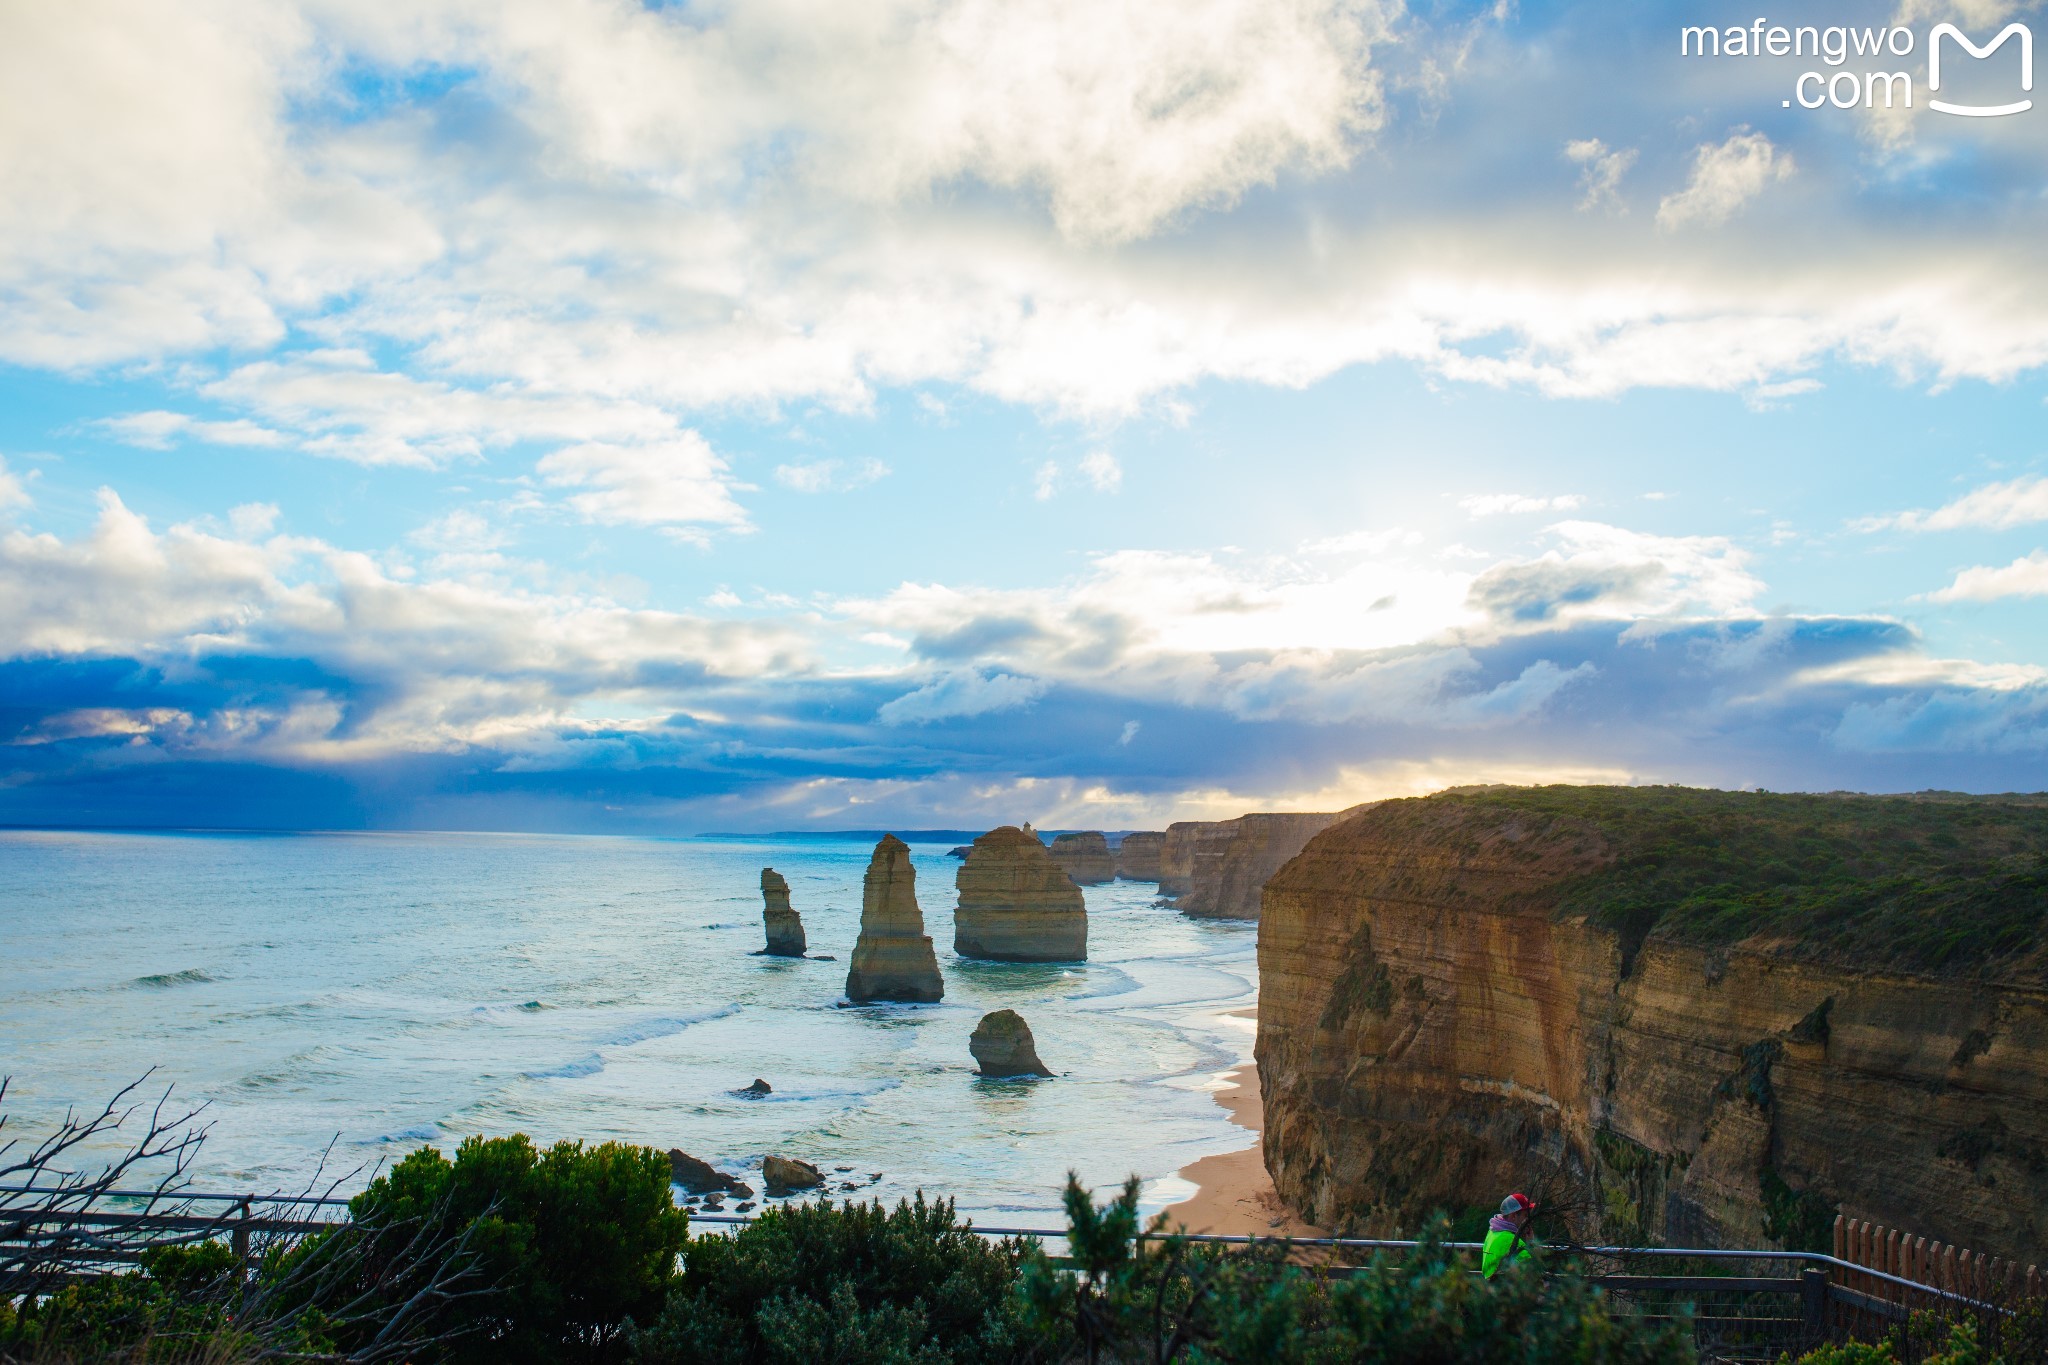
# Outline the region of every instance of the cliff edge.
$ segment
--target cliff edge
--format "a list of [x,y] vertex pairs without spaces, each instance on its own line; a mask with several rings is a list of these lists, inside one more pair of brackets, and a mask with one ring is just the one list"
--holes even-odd
[[1265,1098],[1264,1158],[1282,1196],[1317,1224],[1361,1231],[1412,1230],[1429,1210],[1491,1204],[1506,1190],[1546,1184],[1581,1208],[1579,1235],[1629,1243],[1810,1246],[1823,1241],[1837,1212],[2023,1261],[2048,1259],[2048,975],[2042,925],[2048,898],[2048,803],[2028,798],[1797,796],[1645,788],[1500,788],[1380,804],[1324,832],[1266,884],[1259,937],[1261,999],[1257,1057]]
[[1174,823],[1164,834],[1159,861],[1160,895],[1172,899],[1182,912],[1195,917],[1255,920],[1260,916],[1261,892],[1269,878],[1301,851],[1312,837],[1362,808],[1337,813],[1251,813],[1227,821]]

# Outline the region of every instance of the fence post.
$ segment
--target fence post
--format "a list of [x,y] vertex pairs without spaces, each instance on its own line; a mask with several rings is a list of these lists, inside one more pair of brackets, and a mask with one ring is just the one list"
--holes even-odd
[[1804,1328],[1810,1339],[1820,1337],[1826,1330],[1829,1295],[1828,1272],[1818,1267],[1808,1267],[1800,1272]]
[[245,1199],[235,1206],[237,1224],[231,1232],[230,1239],[231,1251],[236,1259],[239,1268],[245,1269],[250,1253],[250,1236],[247,1224],[252,1215],[251,1201]]

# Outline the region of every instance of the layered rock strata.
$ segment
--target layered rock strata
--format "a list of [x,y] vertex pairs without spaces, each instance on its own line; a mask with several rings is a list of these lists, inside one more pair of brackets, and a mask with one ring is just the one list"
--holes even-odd
[[1084,886],[1108,883],[1116,878],[1116,865],[1104,835],[1098,831],[1063,833],[1055,837],[1050,848],[1051,856],[1075,884]]
[[1115,850],[1116,874],[1119,879],[1155,882],[1161,879],[1161,858],[1165,837],[1164,833],[1139,831],[1125,834]]
[[[1722,833],[1683,829],[1649,854],[1630,842],[1630,797],[1588,799],[1591,817],[1506,799],[1391,801],[1323,833],[1266,885],[1259,935],[1260,1019],[1256,1053],[1264,1097],[1264,1157],[1281,1195],[1319,1225],[1361,1232],[1413,1231],[1429,1209],[1491,1204],[1509,1189],[1560,1188],[1584,1205],[1581,1238],[1680,1245],[1814,1244],[1838,1212],[2020,1261],[2048,1259],[2048,996],[2024,905],[2003,905],[1999,886],[2038,887],[2041,866],[2007,884],[1986,877],[1986,917],[2011,912],[1997,941],[2034,953],[2032,965],[1906,970],[1887,946],[1913,930],[1913,900],[1944,834],[1903,862],[1921,880],[1874,936],[1858,941],[1855,922],[1742,935],[1759,897],[1716,902],[1706,886],[1700,916],[1668,921],[1672,897],[1641,892],[1673,858],[1749,858]],[[1798,883],[1804,867],[1831,856],[1872,861],[1854,839],[1791,825],[1775,846],[1793,852],[1759,881]],[[1933,961],[1976,930],[1935,916]],[[1760,803],[1875,800],[1697,793]],[[1834,885],[1861,896],[1861,872]]]
[[787,881],[772,868],[763,868],[761,875],[761,888],[764,900],[763,916],[767,946],[762,950],[766,955],[803,957],[807,949],[807,942],[800,916],[791,906]]
[[1014,1011],[1006,1009],[985,1014],[970,1037],[969,1048],[981,1074],[993,1078],[1012,1078],[1026,1076],[1051,1077],[1054,1073],[1043,1064],[1035,1050],[1035,1041],[1026,1021]]
[[1339,813],[1253,813],[1222,822],[1182,822],[1171,825],[1163,838],[1160,862],[1160,889],[1182,912],[1197,917],[1255,920],[1259,917],[1261,891],[1267,881],[1321,831],[1361,808]]
[[955,951],[963,957],[1022,962],[1085,960],[1087,952],[1087,918],[1083,894],[1036,836],[1006,825],[979,837],[957,872],[958,906],[955,913]]
[[892,835],[886,835],[876,846],[865,876],[861,925],[845,988],[848,998],[856,1002],[881,1001],[928,1003],[942,999],[944,991],[931,939],[926,935],[923,918],[915,896],[915,873],[906,844]]

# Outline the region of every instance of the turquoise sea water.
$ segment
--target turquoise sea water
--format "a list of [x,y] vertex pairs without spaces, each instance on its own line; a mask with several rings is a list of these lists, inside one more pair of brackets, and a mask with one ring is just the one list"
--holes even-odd
[[[1100,1187],[1140,1174],[1153,1209],[1189,1191],[1173,1172],[1196,1158],[1249,1145],[1210,1096],[1222,1073],[1250,1058],[1255,977],[1253,925],[1197,922],[1154,904],[1151,883],[1087,888],[1091,961],[1069,967],[965,962],[950,953],[955,862],[941,845],[913,844],[919,896],[948,987],[939,1006],[842,1007],[870,843],[847,839],[655,839],[449,834],[159,834],[0,832],[0,1071],[14,1076],[9,1130],[36,1131],[66,1105],[93,1106],[150,1066],[182,1096],[210,1102],[211,1133],[193,1177],[205,1189],[300,1189],[331,1141],[330,1170],[372,1169],[425,1142],[448,1147],[473,1132],[622,1140],[682,1149],[738,1172],[773,1151],[884,1178],[867,1189],[891,1200],[919,1188],[952,1196],[979,1221],[1051,1226],[1067,1170]],[[1057,1080],[1034,1083],[977,1079],[966,1041],[981,1013],[1006,1006],[1025,1015]],[[818,961],[763,958],[758,875],[769,864],[786,875]],[[775,1088],[765,1099],[733,1094],[759,1076]]]

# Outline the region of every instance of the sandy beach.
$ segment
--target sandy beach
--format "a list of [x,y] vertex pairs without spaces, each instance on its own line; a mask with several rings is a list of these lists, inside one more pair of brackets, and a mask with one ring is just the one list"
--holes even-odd
[[[1204,1158],[1180,1170],[1180,1175],[1199,1186],[1194,1196],[1163,1211],[1169,1221],[1191,1232],[1236,1235],[1315,1237],[1330,1235],[1324,1230],[1299,1220],[1280,1202],[1265,1168],[1259,1141],[1264,1116],[1257,1067],[1248,1063],[1230,1073],[1229,1081],[1215,1096],[1237,1125],[1249,1131],[1250,1144],[1242,1150]],[[1244,1012],[1243,1017],[1256,1018],[1256,1010]]]

